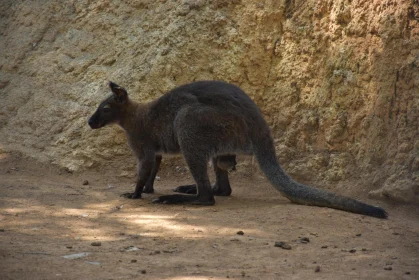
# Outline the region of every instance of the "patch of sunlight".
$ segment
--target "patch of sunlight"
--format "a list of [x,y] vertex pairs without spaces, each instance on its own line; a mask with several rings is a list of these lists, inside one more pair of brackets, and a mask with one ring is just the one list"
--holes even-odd
[[5,208],[1,210],[10,215],[13,215],[25,213],[27,212],[27,209],[13,208]]
[[0,145],[0,160],[5,159],[9,156],[5,150],[4,149],[3,145],[1,143]]
[[260,230],[255,228],[244,227],[239,229],[231,227],[221,226],[219,224],[205,225],[199,225],[199,218],[197,217],[179,218],[176,216],[145,214],[147,215],[131,215],[131,218],[126,220],[126,222],[136,224],[147,231],[141,234],[142,236],[157,237],[167,234],[169,232],[172,237],[177,237],[194,239],[205,238],[209,236],[213,237],[216,236],[220,237],[227,236],[236,236],[238,230],[246,230],[247,236],[252,235],[262,237],[267,234]]
[[[114,208],[116,207],[114,206],[120,206],[125,204],[117,200],[112,200],[108,201],[99,203],[90,203],[86,205],[86,209],[91,209],[104,211],[108,211]],[[129,203],[124,203],[127,204]]]
[[220,280],[229,279],[225,277],[203,276],[176,276],[178,277],[166,278],[164,279],[171,280],[204,280],[204,279],[206,280],[210,279],[213,280]]

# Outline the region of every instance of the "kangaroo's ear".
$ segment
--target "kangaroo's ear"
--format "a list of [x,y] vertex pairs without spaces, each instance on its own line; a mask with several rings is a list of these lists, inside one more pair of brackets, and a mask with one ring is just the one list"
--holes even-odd
[[112,82],[110,82],[109,85],[112,91],[115,95],[115,100],[120,103],[125,103],[128,97],[127,91],[123,88]]

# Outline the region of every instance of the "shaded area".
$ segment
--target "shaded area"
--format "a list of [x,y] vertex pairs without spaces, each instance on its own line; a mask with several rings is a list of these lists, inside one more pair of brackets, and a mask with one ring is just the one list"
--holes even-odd
[[[170,192],[172,186],[190,182],[187,174],[169,174],[168,170],[161,171],[161,180],[156,183],[157,194],[145,196],[142,200],[128,200],[120,198],[119,194],[129,189],[132,181],[98,173],[73,174],[48,166],[41,166],[37,163],[9,156],[0,161],[1,178],[0,183],[0,218],[3,230],[0,234],[2,246],[0,251],[2,279],[83,279],[127,279],[143,277],[147,279],[222,279],[277,279],[283,277],[287,279],[310,278],[320,276],[324,279],[351,278],[355,277],[373,279],[415,279],[419,274],[417,265],[419,248],[419,225],[417,208],[386,206],[391,216],[388,221],[381,220],[323,208],[293,205],[279,195],[263,178],[238,173],[232,174],[233,196],[229,198],[218,198],[215,207],[172,206],[150,204],[152,197]],[[68,260],[61,257],[83,252],[91,253],[83,259]],[[273,246],[278,240],[291,244],[292,250],[285,250]],[[298,242],[302,237],[309,237],[310,243]],[[102,246],[91,246],[92,241],[100,241]],[[82,185],[83,180],[88,180],[90,185]],[[320,272],[315,272],[317,265],[321,268]],[[383,268],[392,267],[391,271]]]

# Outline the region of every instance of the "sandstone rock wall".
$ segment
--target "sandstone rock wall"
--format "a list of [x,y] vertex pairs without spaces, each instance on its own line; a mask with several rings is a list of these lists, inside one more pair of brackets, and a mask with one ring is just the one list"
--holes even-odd
[[377,196],[386,196],[400,201],[419,202],[418,86],[419,82],[419,3],[415,0],[358,0],[316,1],[286,0],[282,1],[210,0],[113,1],[109,0],[51,1],[46,0],[26,1],[5,0],[0,2],[0,104],[0,149],[15,151],[74,170],[112,166],[119,172],[132,172],[134,163],[120,129],[114,127],[91,131],[85,122],[97,105],[108,93],[106,82],[112,80],[126,87],[136,101],[149,101],[175,86],[195,80],[219,79],[235,83],[243,88],[262,109],[273,129],[278,155],[290,174],[302,181],[320,183],[331,187],[345,180],[358,181]]

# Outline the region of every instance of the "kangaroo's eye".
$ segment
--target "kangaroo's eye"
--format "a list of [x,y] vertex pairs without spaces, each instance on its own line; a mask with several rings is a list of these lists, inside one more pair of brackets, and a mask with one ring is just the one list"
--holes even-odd
[[104,106],[103,109],[105,112],[109,112],[111,110],[111,106],[108,104]]

